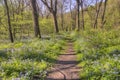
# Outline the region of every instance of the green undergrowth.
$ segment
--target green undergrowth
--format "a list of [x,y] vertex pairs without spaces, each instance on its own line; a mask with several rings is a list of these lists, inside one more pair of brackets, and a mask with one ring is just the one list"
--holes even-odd
[[115,30],[105,31],[107,30],[98,30],[82,31],[79,36],[75,36],[79,34],[78,33],[75,35],[71,38],[73,38],[75,42],[74,43],[75,46],[74,47],[76,52],[78,56],[78,58],[79,64],[82,68],[80,72],[80,78],[83,80],[119,80],[120,78],[120,36],[119,29]]
[[48,68],[52,66],[52,65],[56,60],[58,56],[63,48],[64,44],[65,46],[65,41],[61,39],[55,38],[51,38],[50,40],[34,39],[23,42],[18,42],[6,44],[5,43],[1,43],[2,46],[0,46],[0,78],[2,78],[4,80],[12,80],[14,78],[20,78],[22,80],[32,80],[37,77],[39,80],[43,80],[46,75],[47,71]]

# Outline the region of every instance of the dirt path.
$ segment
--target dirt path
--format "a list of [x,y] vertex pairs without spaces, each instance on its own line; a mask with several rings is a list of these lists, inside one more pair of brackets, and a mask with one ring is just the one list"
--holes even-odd
[[47,79],[44,80],[81,80],[79,78],[79,74],[80,68],[77,66],[78,62],[76,61],[76,57],[75,52],[74,52],[72,43],[68,43],[68,47],[64,54],[61,54],[58,59],[56,63],[53,67],[49,73],[48,71],[48,74]]

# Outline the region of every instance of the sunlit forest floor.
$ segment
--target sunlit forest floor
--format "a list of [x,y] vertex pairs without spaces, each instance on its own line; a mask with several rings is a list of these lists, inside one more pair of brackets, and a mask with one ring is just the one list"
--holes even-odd
[[[4,80],[9,80],[18,78],[22,80],[45,80],[47,75],[47,78],[53,78],[58,74],[57,78],[61,77],[64,78],[75,78],[79,80],[79,78],[83,80],[119,80],[120,78],[120,32],[119,34],[120,29],[106,30],[97,30],[91,29],[93,30],[88,30],[77,32],[70,32],[55,34],[46,39],[47,38],[41,39],[31,39],[23,41],[17,41],[14,43],[10,43],[6,42],[0,43],[0,54],[0,77]],[[50,68],[58,68],[56,69],[58,70],[53,69]],[[55,73],[54,74],[54,70],[57,72]],[[49,73],[52,71],[53,71],[53,73]],[[68,41],[70,40],[71,42]],[[52,75],[55,74],[54,76]]]

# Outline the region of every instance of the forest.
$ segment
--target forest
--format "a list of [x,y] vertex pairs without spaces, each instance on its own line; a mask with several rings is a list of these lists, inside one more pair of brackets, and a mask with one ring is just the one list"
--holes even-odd
[[120,0],[0,0],[0,80],[120,80]]

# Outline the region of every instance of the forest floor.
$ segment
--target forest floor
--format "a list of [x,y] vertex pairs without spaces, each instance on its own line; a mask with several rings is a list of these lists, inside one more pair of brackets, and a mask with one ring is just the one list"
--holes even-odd
[[78,68],[78,64],[77,57],[73,48],[73,43],[71,42],[69,42],[67,46],[67,48],[64,52],[66,53],[60,54],[60,55],[57,60],[55,64],[48,73],[47,76],[48,77],[44,80],[80,80],[79,76],[80,68],[79,66]]

